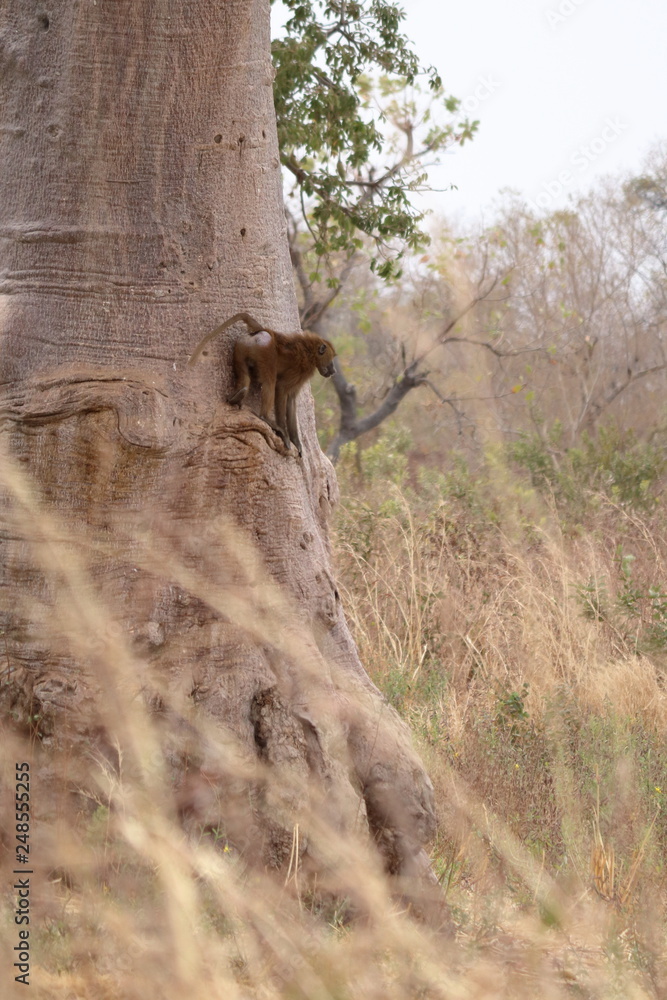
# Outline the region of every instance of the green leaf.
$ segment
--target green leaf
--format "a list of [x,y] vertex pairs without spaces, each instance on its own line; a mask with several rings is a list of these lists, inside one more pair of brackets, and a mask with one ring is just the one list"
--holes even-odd
[[[439,121],[439,114],[455,115],[460,109],[460,100],[443,94],[441,78],[433,67],[423,68],[401,28],[405,15],[398,4],[384,0],[282,0],[290,12],[284,36],[271,43],[276,74],[274,88],[281,161],[298,192],[318,256],[341,251],[347,254],[362,247],[361,234],[370,237],[376,245],[376,273],[389,277],[399,272],[389,258],[397,259],[402,249],[424,246],[423,215],[410,201],[411,192],[429,185],[421,157],[433,162],[452,143],[462,144],[473,136],[478,123],[465,120],[456,124]],[[421,156],[405,156],[407,122]],[[420,76],[427,81],[427,97],[416,80]]]

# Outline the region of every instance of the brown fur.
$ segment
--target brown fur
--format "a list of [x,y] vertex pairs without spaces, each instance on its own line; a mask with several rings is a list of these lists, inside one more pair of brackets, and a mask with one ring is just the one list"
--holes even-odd
[[252,337],[236,340],[233,358],[235,389],[228,402],[241,405],[248,391],[252,378],[261,385],[260,417],[278,433],[287,447],[292,441],[301,457],[302,451],[296,419],[296,397],[301,387],[318,370],[323,377],[330,377],[334,372],[333,359],[336,353],[330,342],[311,333],[288,335],[263,327],[247,313],[237,313],[203,338],[190,359],[189,364],[193,364],[211,340],[236,322],[244,322]]

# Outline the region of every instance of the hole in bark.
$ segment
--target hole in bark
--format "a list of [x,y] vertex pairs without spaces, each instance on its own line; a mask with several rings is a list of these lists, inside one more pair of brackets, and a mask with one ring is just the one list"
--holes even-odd
[[246,234],[246,229],[244,226],[240,231],[240,234],[243,238]]
[[265,750],[268,744],[268,741],[261,728],[259,722],[256,722],[254,728],[254,736],[256,744],[260,751]]
[[265,138],[266,138],[266,135],[265,130],[262,130],[262,137]]
[[265,691],[257,694],[253,699],[250,710],[250,720],[253,726],[254,740],[259,752],[259,756],[262,757],[267,748],[270,729],[270,724],[262,710],[265,706],[272,707],[272,700],[270,692]]
[[220,144],[222,140],[222,136],[223,135],[219,134],[214,137],[214,142],[218,144]]
[[41,28],[46,31],[50,28],[50,22],[48,17],[45,13],[38,16],[38,20]]

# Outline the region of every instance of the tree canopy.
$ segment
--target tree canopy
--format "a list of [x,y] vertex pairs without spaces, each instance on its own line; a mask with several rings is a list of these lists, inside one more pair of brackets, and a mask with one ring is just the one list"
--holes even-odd
[[[290,12],[283,37],[273,41],[272,52],[276,74],[274,90],[282,165],[292,175],[317,256],[339,251],[349,255],[361,247],[363,233],[374,241],[373,268],[384,278],[397,273],[397,260],[404,248],[416,249],[427,240],[421,227],[424,214],[411,200],[411,194],[426,183],[425,157],[435,158],[445,147],[471,139],[478,124],[459,117],[460,100],[445,94],[440,76],[434,67],[423,67],[401,28],[405,15],[400,6],[387,0],[280,0]],[[397,148],[396,137],[403,137],[402,149]]]

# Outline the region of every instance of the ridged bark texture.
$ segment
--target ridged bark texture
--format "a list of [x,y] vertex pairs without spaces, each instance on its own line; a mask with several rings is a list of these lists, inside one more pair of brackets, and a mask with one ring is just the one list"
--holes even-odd
[[[234,328],[192,369],[185,362],[204,333],[241,308],[277,330],[299,327],[285,228],[272,91],[268,0],[97,0],[4,0],[0,21],[0,400],[6,488],[2,511],[2,597],[7,663],[0,691],[3,712],[37,738],[42,778],[56,773],[58,755],[67,754],[72,779],[85,783],[83,756],[92,746],[113,763],[122,750],[123,729],[112,709],[141,694],[158,725],[184,823],[223,826],[230,843],[248,856],[279,867],[290,855],[294,816],[321,801],[342,831],[369,824],[392,871],[413,872],[423,865],[422,846],[433,830],[431,787],[404,726],[367,679],[344,621],[330,563],[328,520],[337,495],[333,469],[318,447],[310,393],[304,390],[298,403],[304,461],[290,453],[250,409],[228,406]],[[266,772],[244,782],[241,763],[259,760]],[[119,680],[109,680],[109,655],[123,662]],[[18,467],[36,486],[28,494]]]

